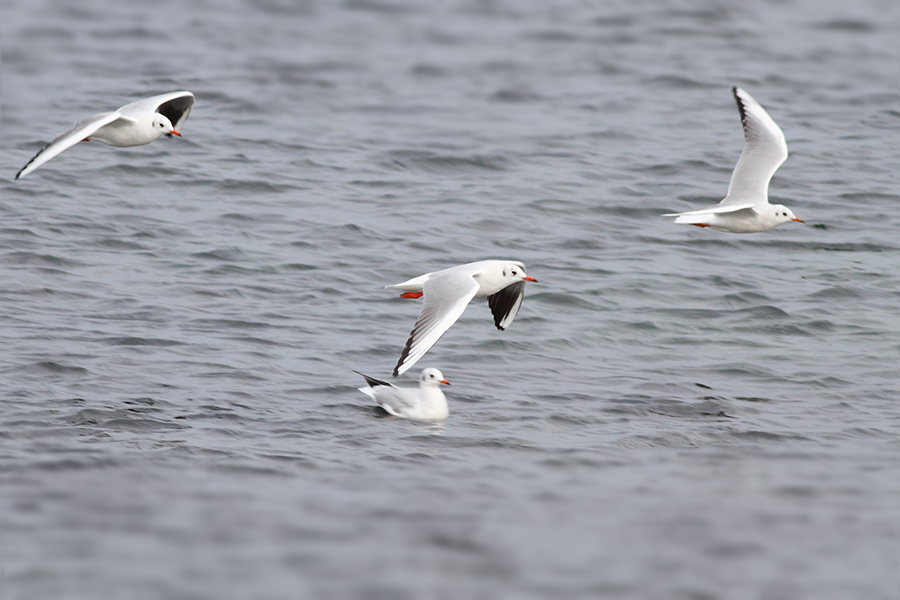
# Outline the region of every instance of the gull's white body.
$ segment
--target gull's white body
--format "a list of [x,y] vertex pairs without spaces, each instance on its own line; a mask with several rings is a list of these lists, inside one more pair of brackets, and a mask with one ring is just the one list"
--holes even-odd
[[429,421],[446,419],[449,414],[447,400],[439,386],[449,384],[440,371],[433,368],[427,368],[421,371],[419,389],[400,388],[391,383],[375,379],[358,372],[367,381],[367,386],[358,389],[371,398],[388,413],[398,417]]
[[399,284],[386,286],[387,289],[405,290],[409,292],[422,292],[424,298],[422,310],[415,324],[393,373],[395,377],[405,372],[429,350],[461,315],[471,300],[477,297],[487,297],[497,328],[503,330],[513,321],[521,305],[524,295],[525,281],[536,281],[526,274],[523,263],[514,261],[486,260],[466,264],[422,275]]
[[674,223],[685,223],[735,233],[749,233],[765,231],[790,221],[802,222],[787,208],[782,205],[771,205],[768,201],[768,186],[773,175],[788,156],[787,148],[783,132],[760,105],[744,90],[734,86],[733,91],[740,113],[745,136],[745,146],[732,175],[727,195],[719,204],[691,211],[664,215],[677,217]]
[[25,176],[64,151],[82,141],[98,141],[111,146],[126,147],[149,144],[165,134],[180,135],[178,130],[187,118],[194,103],[193,93],[186,91],[178,91],[160,95],[130,103],[113,112],[102,113],[77,121],[72,129],[58,136],[38,152],[16,175],[16,180]]

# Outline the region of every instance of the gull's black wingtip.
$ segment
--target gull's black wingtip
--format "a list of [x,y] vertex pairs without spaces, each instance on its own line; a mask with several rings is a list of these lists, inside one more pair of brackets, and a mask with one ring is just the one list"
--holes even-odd
[[746,108],[743,101],[739,95],[740,88],[734,85],[732,88],[733,93],[739,112],[742,124],[746,125]]
[[393,377],[399,377],[399,370],[406,360],[410,352],[416,336],[417,331],[415,325],[409,337],[398,361],[393,371]]
[[366,382],[370,387],[383,386],[391,386],[392,384],[375,378],[358,371],[354,370],[352,371],[364,378]]

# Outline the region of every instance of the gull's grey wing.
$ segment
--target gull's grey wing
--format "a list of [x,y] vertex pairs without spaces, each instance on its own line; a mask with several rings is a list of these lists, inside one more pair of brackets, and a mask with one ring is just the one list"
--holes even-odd
[[522,303],[524,296],[526,281],[519,281],[508,286],[499,292],[492,295],[488,296],[488,303],[494,318],[495,325],[498,329],[503,330],[510,325],[517,313]]
[[389,388],[381,387],[377,388],[375,399],[376,403],[389,413],[395,416],[403,416],[404,411],[414,408],[417,402],[419,389],[407,389],[393,386]]
[[721,204],[742,204],[749,201],[758,204],[767,204],[768,185],[773,175],[788,156],[787,145],[782,131],[762,107],[743,89],[734,86],[733,92],[740,114],[744,132],[745,146],[732,174],[727,196],[722,200]]
[[61,134],[47,144],[16,174],[15,179],[20,179],[69,148],[84,140],[101,128],[114,122],[121,118],[121,114],[117,111],[94,115],[76,122],[73,128]]
[[423,284],[423,306],[393,373],[395,377],[405,372],[428,351],[460,316],[478,291],[479,286],[476,280],[469,274],[451,270],[447,273],[430,278]]

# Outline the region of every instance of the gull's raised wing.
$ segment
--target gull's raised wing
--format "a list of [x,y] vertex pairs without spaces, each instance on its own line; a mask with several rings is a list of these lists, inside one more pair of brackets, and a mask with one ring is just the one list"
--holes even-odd
[[749,201],[759,204],[766,204],[769,183],[773,175],[788,156],[787,145],[782,131],[762,107],[743,89],[734,86],[733,91],[740,114],[744,131],[745,145],[732,175],[727,195],[720,204],[740,204]]

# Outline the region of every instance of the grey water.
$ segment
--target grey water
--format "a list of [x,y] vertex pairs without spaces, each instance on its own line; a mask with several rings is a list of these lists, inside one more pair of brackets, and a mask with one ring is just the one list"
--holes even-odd
[[[900,195],[898,188],[898,12],[894,0],[725,2],[474,0],[92,2],[3,0],[0,210],[0,599],[463,598],[895,599],[900,595]],[[521,259],[535,279],[511,328],[497,332],[484,302],[477,301],[400,383],[412,387],[421,367],[437,366],[451,382],[449,420],[430,425],[384,417],[359,392],[357,371],[388,378],[421,305],[383,287],[435,269],[487,258]],[[785,133],[791,155],[773,179],[769,195],[804,219],[761,234],[737,235],[678,225],[661,215],[721,200],[744,141],[731,86],[741,85],[763,105]],[[80,143],[17,183],[12,177],[44,143],[79,119],[152,94],[192,90],[198,101],[179,138],[127,149]]]

